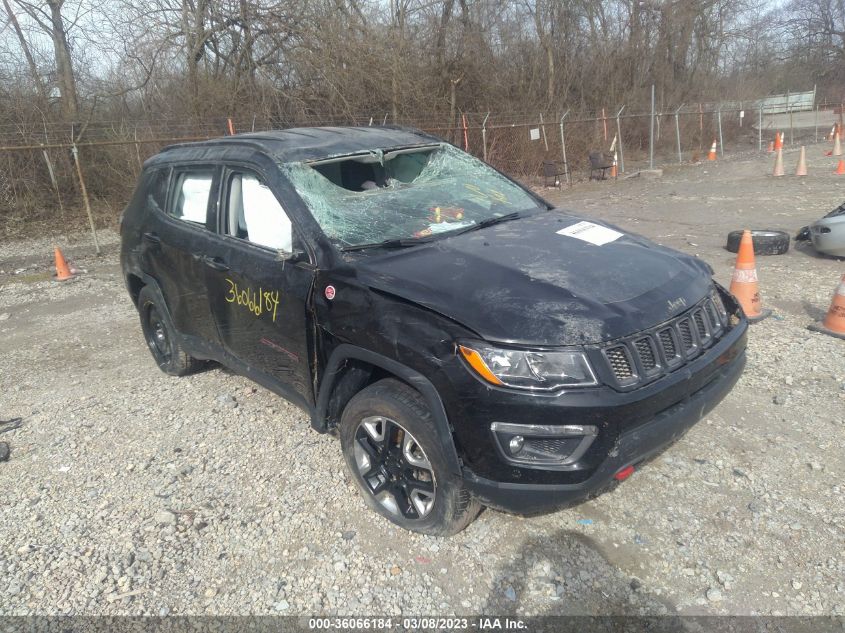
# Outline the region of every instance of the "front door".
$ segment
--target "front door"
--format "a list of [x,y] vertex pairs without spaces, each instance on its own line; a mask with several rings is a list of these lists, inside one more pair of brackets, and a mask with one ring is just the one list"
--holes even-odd
[[242,362],[290,388],[309,402],[313,402],[313,391],[310,378],[308,301],[314,276],[314,267],[308,262],[290,260],[291,253],[297,250],[298,239],[288,216],[275,196],[255,171],[228,168],[223,171],[220,196],[218,232],[208,253],[218,265],[207,269],[207,284],[211,308],[224,349]]
[[213,342],[217,340],[217,333],[210,309],[206,289],[205,268],[202,258],[213,235],[208,223],[210,201],[216,201],[217,174],[219,169],[212,166],[192,166],[162,169],[153,174],[154,184],[146,202],[146,219],[141,237],[142,243],[141,263],[144,271],[156,279],[162,291],[166,305],[176,328],[180,333]]

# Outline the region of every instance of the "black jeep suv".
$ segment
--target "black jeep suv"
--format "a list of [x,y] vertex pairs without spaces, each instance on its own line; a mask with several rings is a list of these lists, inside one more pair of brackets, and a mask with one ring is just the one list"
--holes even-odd
[[163,372],[186,375],[202,360],[216,360],[304,408],[318,432],[336,431],[352,478],[371,508],[407,529],[442,536],[467,526],[482,505],[527,514],[559,508],[595,494],[629,475],[634,467],[682,435],[729,392],[744,367],[747,323],[735,300],[712,280],[708,264],[612,227],[563,212],[485,164],[435,137],[399,127],[300,128],[171,146],[148,161],[121,223],[123,272],[149,348]]

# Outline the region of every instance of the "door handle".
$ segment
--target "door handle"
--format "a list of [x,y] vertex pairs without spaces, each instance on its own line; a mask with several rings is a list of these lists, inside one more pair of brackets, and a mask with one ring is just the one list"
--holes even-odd
[[229,267],[222,259],[215,257],[211,257],[206,255],[201,257],[202,261],[208,266],[213,269],[219,271],[228,271]]
[[161,244],[161,239],[157,234],[153,232],[146,232],[142,234],[142,239],[152,244]]

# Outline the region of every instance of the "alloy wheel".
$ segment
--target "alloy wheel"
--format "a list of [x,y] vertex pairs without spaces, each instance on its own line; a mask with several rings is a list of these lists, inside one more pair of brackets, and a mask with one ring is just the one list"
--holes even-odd
[[421,519],[428,515],[434,505],[436,490],[436,483],[432,467],[421,446],[411,434],[394,420],[379,415],[362,419],[355,432],[354,453],[356,464],[368,490],[383,507],[391,514],[413,520]]

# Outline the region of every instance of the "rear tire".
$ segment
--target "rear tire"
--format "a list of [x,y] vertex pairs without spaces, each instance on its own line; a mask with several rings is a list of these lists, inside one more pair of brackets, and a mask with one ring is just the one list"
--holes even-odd
[[350,400],[343,413],[339,427],[340,442],[349,471],[368,507],[404,529],[434,536],[449,536],[461,531],[477,516],[481,506],[469,493],[459,476],[450,474],[442,443],[435,430],[435,423],[421,395],[409,386],[395,379],[384,379],[366,388]]
[[[790,237],[788,233],[777,230],[751,230],[752,237],[755,255],[778,255],[786,253],[789,249]],[[743,230],[729,232],[725,249],[733,253],[738,252]]]
[[145,286],[140,292],[138,298],[138,307],[143,334],[152,355],[161,370],[167,374],[177,376],[187,375],[201,366],[201,362],[188,355],[180,345],[177,334],[163,306],[159,305],[155,295],[149,287]]

